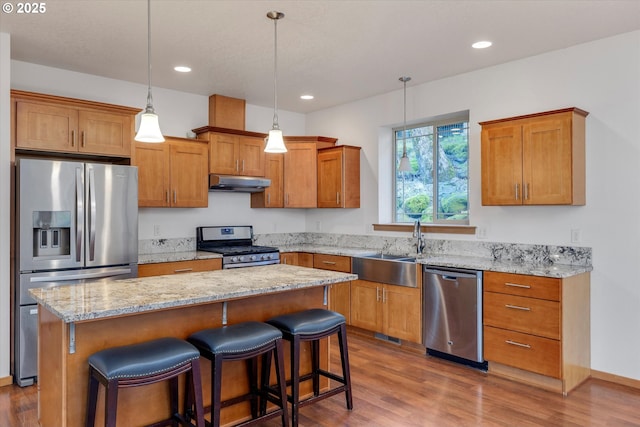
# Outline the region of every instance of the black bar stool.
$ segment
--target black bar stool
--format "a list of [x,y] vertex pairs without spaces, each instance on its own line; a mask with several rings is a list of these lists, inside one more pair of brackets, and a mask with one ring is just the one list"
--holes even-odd
[[[188,392],[184,395],[190,395],[195,407],[196,426],[205,427],[202,398],[201,377],[199,359],[200,353],[194,346],[183,340],[175,338],[163,338],[143,343],[111,348],[97,352],[89,357],[89,384],[87,408],[86,427],[95,426],[95,419],[99,385],[103,384],[105,388],[105,427],[116,427],[118,389],[122,388],[142,386],[168,380],[170,388],[170,401],[171,417],[151,425],[154,427],[176,425],[176,421],[183,425],[192,425],[186,417],[179,413],[178,396],[178,375],[187,373],[187,384]],[[141,401],[141,408],[145,407]]]
[[[288,399],[292,404],[292,426],[296,427],[298,423],[298,416],[299,408],[342,392],[345,393],[347,410],[353,409],[346,331],[346,322],[344,316],[332,311],[321,309],[312,309],[304,311],[278,316],[266,321],[271,325],[275,326],[282,331],[284,339],[291,342],[291,382],[292,392]],[[342,377],[320,368],[319,357],[319,340],[330,336],[337,333],[341,355]],[[300,376],[300,345],[301,341],[311,341],[312,369],[309,374]],[[299,385],[301,381],[305,381],[310,379],[313,381],[313,396],[301,401],[299,395]],[[341,383],[342,385],[321,393],[319,387],[319,375]]]
[[[212,361],[211,374],[211,406],[205,408],[205,412],[211,412],[211,422],[206,424],[216,427],[220,426],[220,412],[221,408],[245,401],[250,401],[252,419],[236,425],[239,426],[248,426],[280,415],[282,421],[282,425],[288,427],[289,423],[286,402],[286,384],[282,338],[282,334],[279,329],[265,323],[257,322],[245,322],[232,325],[199,331],[191,335],[187,340],[198,348],[201,355]],[[247,360],[250,389],[248,394],[221,401],[222,361],[238,361]],[[271,367],[272,353],[275,358],[275,364],[278,389],[270,388],[269,379]],[[262,356],[262,369],[260,386],[257,380],[257,363],[258,356]],[[266,406],[267,400],[277,405],[279,409],[266,413]]]

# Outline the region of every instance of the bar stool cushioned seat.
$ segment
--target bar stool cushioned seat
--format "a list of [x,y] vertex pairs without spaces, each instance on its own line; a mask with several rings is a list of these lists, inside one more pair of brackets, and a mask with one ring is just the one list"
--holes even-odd
[[199,359],[200,354],[197,348],[182,339],[168,337],[142,343],[105,349],[90,356],[88,360],[90,369],[86,426],[94,426],[99,384],[102,383],[106,387],[105,400],[105,425],[109,427],[115,426],[118,388],[132,387],[146,385],[170,379],[171,418],[153,425],[173,425],[175,421],[190,426],[188,419],[178,413],[178,375],[187,372],[188,378],[187,384],[192,388],[187,393],[194,402],[197,426],[204,426],[204,413],[202,407],[201,383]]
[[[189,336],[188,341],[198,348],[202,356],[212,361],[211,376],[211,406],[205,408],[205,412],[211,412],[211,426],[220,426],[220,409],[244,401],[250,400],[252,419],[238,425],[244,426],[254,424],[277,416],[281,417],[283,426],[288,426],[288,415],[286,407],[286,383],[284,367],[284,359],[281,330],[265,323],[249,321],[232,325],[198,331]],[[221,397],[222,361],[247,360],[250,389],[247,394],[222,401]],[[278,388],[274,389],[270,388],[269,381],[271,367],[272,353],[275,358],[275,363]],[[257,384],[257,356],[262,356],[262,366],[261,385]],[[266,409],[267,400],[277,405],[278,409],[267,414]],[[263,403],[264,410],[258,412],[258,403]]]
[[[299,408],[339,393],[345,392],[347,410],[353,408],[346,331],[346,321],[344,316],[336,312],[323,309],[310,309],[304,311],[282,315],[268,320],[267,322],[281,330],[283,334],[283,338],[291,343],[291,395],[287,398],[292,404],[292,425],[296,427],[298,423],[298,414]],[[320,368],[319,355],[319,340],[337,333],[341,357],[342,377]],[[300,376],[300,344],[304,341],[310,341],[312,362],[311,373]],[[300,381],[313,380],[313,396],[300,402],[299,391]],[[320,393],[319,380],[320,374],[343,385]]]

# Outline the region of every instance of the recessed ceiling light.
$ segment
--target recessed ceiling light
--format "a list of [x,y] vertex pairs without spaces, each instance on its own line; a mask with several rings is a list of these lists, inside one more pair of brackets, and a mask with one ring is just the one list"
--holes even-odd
[[488,41],[479,41],[472,44],[472,47],[476,49],[482,49],[490,47],[492,44],[492,42]]
[[174,70],[180,72],[184,73],[191,72],[191,68],[186,66],[178,66],[174,67]]
[[300,98],[304,100],[310,100],[314,99],[314,96],[309,94],[303,94],[305,95],[301,95]]

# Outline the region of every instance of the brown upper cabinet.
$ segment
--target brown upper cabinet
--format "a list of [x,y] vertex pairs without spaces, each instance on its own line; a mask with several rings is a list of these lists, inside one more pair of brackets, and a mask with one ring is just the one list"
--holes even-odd
[[265,178],[269,179],[272,184],[262,192],[251,193],[251,208],[284,208],[284,154],[278,153],[267,153],[265,157]]
[[215,174],[264,177],[265,171],[264,134],[228,129],[209,127],[203,127],[194,130],[198,138],[209,141],[210,159],[209,172]]
[[127,158],[131,156],[131,147],[134,134],[135,115],[141,110],[139,109],[70,98],[12,90],[12,116],[15,132],[12,137],[16,149],[23,150],[87,155],[108,156]]
[[214,94],[209,97],[209,126],[239,130],[245,130],[245,118],[246,102],[244,99],[240,99]]
[[318,150],[317,163],[317,208],[360,208],[360,147],[342,145]]
[[138,203],[140,207],[208,207],[208,148],[206,142],[174,137],[165,137],[165,143],[157,144],[136,142],[132,164],[138,166]]
[[283,181],[284,199],[284,208],[315,208],[318,206],[317,177],[318,150],[335,146],[337,138],[324,137],[320,136],[286,136],[284,139],[288,151],[284,155],[284,177]]
[[557,110],[491,121],[481,122],[482,205],[585,205],[585,119],[589,112],[574,108]]

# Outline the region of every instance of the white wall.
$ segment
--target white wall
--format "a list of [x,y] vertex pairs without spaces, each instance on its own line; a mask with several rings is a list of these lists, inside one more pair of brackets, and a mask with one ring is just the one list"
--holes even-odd
[[[486,228],[489,241],[584,246],[593,248],[591,320],[593,369],[640,380],[638,328],[640,324],[640,285],[636,268],[640,259],[640,200],[638,186],[640,182],[640,32],[634,32],[469,73],[407,89],[407,120],[411,121],[468,109],[470,113],[470,221],[472,225]],[[482,207],[480,195],[480,127],[477,122],[574,106],[589,111],[586,123],[587,205],[582,207]],[[391,186],[391,162],[389,158],[390,126],[402,123],[402,87],[398,91],[307,115],[307,133],[339,136],[341,143],[362,146],[361,183],[362,209],[350,211],[308,211],[307,230],[314,230],[318,221],[325,232],[341,232],[345,230],[371,234],[368,225],[388,217]],[[570,243],[571,229],[581,229],[582,241],[578,244]],[[451,236],[452,239],[476,239],[472,236]]]
[[[196,225],[254,225],[255,233],[282,232],[297,232],[305,230],[305,210],[282,209],[250,209],[250,196],[246,194],[209,193],[209,207],[197,209],[169,209],[141,208],[139,218],[139,239],[186,237],[194,237]],[[96,101],[143,108],[146,103],[147,86],[143,85],[74,72],[17,61],[11,61],[11,88]],[[206,125],[208,121],[208,97],[152,87],[155,111],[158,112],[162,134],[185,137],[188,130]],[[246,130],[267,133],[272,125],[273,109],[247,104],[246,113]],[[305,135],[305,115],[279,110],[279,123],[285,135]],[[159,235],[153,235],[156,224],[160,231]]]
[[9,376],[10,372],[10,246],[10,191],[11,187],[10,172],[10,110],[9,106],[10,90],[10,35],[6,33],[0,33],[0,193],[3,197],[0,197],[0,349],[4,349],[0,353],[0,380]]

